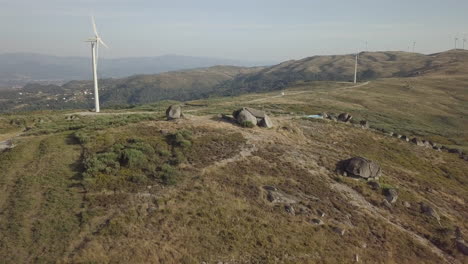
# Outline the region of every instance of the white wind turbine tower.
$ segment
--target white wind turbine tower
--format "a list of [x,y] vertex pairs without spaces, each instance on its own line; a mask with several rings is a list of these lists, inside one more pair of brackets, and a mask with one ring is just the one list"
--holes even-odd
[[357,82],[357,76],[358,60],[359,53],[360,52],[356,53],[355,61],[355,65],[354,80],[354,84],[358,83]]
[[465,44],[467,41],[466,35],[464,35],[463,42],[463,49],[465,49]]
[[103,42],[98,33],[94,18],[95,17],[92,17],[92,21],[93,29],[95,36],[85,41],[91,43],[92,57],[92,67],[94,83],[94,90],[95,106],[95,110],[98,114],[100,111],[99,98],[98,85],[97,68],[98,54],[99,44],[101,44],[105,47],[108,48],[108,46]]

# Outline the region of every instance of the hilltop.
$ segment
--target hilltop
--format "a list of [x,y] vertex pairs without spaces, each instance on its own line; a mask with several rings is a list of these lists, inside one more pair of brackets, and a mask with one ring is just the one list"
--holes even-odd
[[[98,115],[87,112],[63,111],[48,111],[0,116],[0,140],[11,138],[15,147],[0,154],[0,257],[7,263],[30,262],[92,262],[219,263],[352,263],[358,258],[363,263],[465,263],[467,257],[458,249],[457,236],[468,237],[467,212],[468,182],[467,163],[454,154],[417,146],[386,134],[393,125],[392,131],[432,140],[443,144],[456,142],[467,122],[451,123],[466,114],[466,89],[452,90],[444,88],[446,84],[431,85],[435,80],[418,77],[409,79],[384,79],[356,86],[338,82],[315,82],[294,86],[281,97],[277,92],[215,98],[188,102],[183,108],[185,119],[164,121],[164,112],[171,102],[161,102],[129,109],[109,111]],[[219,118],[219,114],[229,114],[241,106],[255,107],[267,111],[275,125],[272,129],[244,128]],[[383,172],[378,182],[343,176],[336,171],[339,162],[354,156],[362,156],[377,162]],[[363,129],[348,123],[309,119],[303,116],[321,111],[340,113],[345,108],[357,120],[368,120],[373,128],[387,124],[385,133],[372,129]],[[395,203],[385,203],[389,189],[399,194]],[[448,116],[447,123],[425,117],[435,113]],[[455,108],[444,108],[445,103],[463,99]],[[388,110],[383,104],[393,105],[396,101],[403,108]],[[432,112],[424,113],[432,103],[436,106]],[[451,94],[462,94],[457,100]]]
[[[354,71],[354,55],[336,55],[332,56],[316,56],[294,61],[289,61],[270,67],[256,67],[250,68],[242,67],[222,66],[149,75],[139,75],[118,79],[104,79],[100,81],[101,95],[101,101],[104,107],[119,105],[134,105],[155,102],[159,100],[177,100],[182,101],[202,98],[279,90],[287,88],[298,84],[316,81],[348,81],[353,79]],[[462,50],[453,50],[435,54],[427,55],[403,52],[360,52],[358,79],[364,81],[385,78],[430,77],[451,78],[464,79],[463,74],[467,74],[468,64],[468,51]],[[72,81],[61,86],[32,84],[26,86],[21,90],[0,91],[3,101],[1,111],[9,111],[42,109],[91,108],[93,103],[92,96],[93,87],[91,81]]]
[[[278,90],[286,88],[299,82],[318,81],[350,81],[354,79],[355,58],[355,54],[349,55],[315,56],[295,61],[287,61],[282,63],[253,73],[240,75],[230,82],[226,83],[226,89],[235,91],[236,93]],[[464,50],[452,50],[444,52],[428,55],[404,52],[363,52],[359,53],[359,57],[358,80],[365,81],[381,78],[402,77],[449,75],[450,76],[457,76],[468,73],[468,51]]]

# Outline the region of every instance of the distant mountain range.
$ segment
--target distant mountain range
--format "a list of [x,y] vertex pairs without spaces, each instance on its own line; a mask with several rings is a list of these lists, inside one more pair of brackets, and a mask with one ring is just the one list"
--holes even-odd
[[[122,78],[100,79],[100,96],[101,102],[104,107],[119,105],[131,105],[155,102],[161,100],[175,100],[184,101],[216,96],[236,95],[244,93],[270,91],[285,89],[299,83],[304,83],[316,81],[351,81],[354,74],[354,55],[335,55],[333,56],[316,56],[298,60],[284,62],[274,66],[258,67],[219,66],[179,71],[174,71],[157,74],[143,74]],[[358,73],[359,82],[378,78],[428,76],[441,76],[445,78],[468,75],[468,51],[462,50],[451,50],[444,52],[430,55],[402,52],[364,52],[360,54]],[[44,109],[93,108],[93,85],[91,81],[72,81],[62,85],[30,83],[20,90],[0,91],[0,111]]]
[[[68,81],[75,80],[84,80],[91,79],[90,58],[82,57],[62,57],[29,53],[11,53],[9,54],[0,54],[0,87],[21,86],[33,82],[45,84],[62,84]],[[164,72],[198,68],[203,68],[221,65],[242,66],[246,67],[266,65],[272,65],[272,62],[248,61],[242,61],[218,58],[197,57],[174,55],[163,55],[165,56],[106,59],[102,58],[99,62],[99,75],[103,78],[120,78],[138,74],[155,74]]]

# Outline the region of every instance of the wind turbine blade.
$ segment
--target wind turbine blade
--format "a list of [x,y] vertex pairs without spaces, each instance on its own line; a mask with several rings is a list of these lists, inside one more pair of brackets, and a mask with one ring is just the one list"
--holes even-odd
[[104,47],[109,48],[103,41],[100,37],[98,40],[100,44],[101,43]]
[[96,25],[95,21],[94,16],[91,17],[92,19],[93,30],[96,37],[98,37],[98,34]]

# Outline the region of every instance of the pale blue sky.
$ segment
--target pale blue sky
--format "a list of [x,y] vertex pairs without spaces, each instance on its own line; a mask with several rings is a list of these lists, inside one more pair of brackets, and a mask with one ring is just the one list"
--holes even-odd
[[155,56],[167,54],[218,57],[246,60],[272,60],[276,61],[301,58],[314,55],[352,53],[359,49],[364,49],[367,40],[369,50],[406,50],[416,40],[416,52],[431,53],[453,48],[455,34],[462,39],[464,33],[468,33],[468,0],[462,0],[386,0],[331,0],[327,1],[307,0],[239,0],[235,1],[209,0],[174,0],[170,1],[146,0],[0,0],[0,53],[11,52],[31,52],[67,56],[88,56],[89,46],[81,41],[93,36],[89,16],[94,13],[102,37],[112,49],[100,53],[106,57]]

